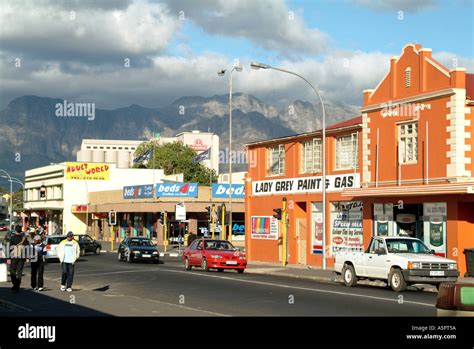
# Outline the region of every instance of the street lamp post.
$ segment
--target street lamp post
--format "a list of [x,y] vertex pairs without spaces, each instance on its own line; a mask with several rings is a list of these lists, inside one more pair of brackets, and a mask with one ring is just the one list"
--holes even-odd
[[[241,72],[243,69],[241,65],[237,63],[230,72],[229,85],[229,158],[228,156],[229,162],[229,223],[229,240],[232,241],[232,92],[233,72],[236,71]],[[224,76],[227,70],[223,69],[217,72],[219,76]],[[225,226],[222,227],[225,229]]]
[[265,64],[252,62],[250,65],[252,69],[270,69],[275,70],[296,76],[300,78],[306,82],[310,86],[317,96],[321,104],[322,110],[322,176],[322,180],[323,184],[322,191],[323,215],[323,249],[322,251],[323,255],[323,269],[326,269],[326,152],[325,150],[326,146],[325,141],[326,137],[325,130],[325,121],[326,117],[324,104],[321,96],[317,89],[304,77],[294,72],[279,68],[273,67],[269,65]]
[[13,206],[12,193],[12,178],[6,170],[0,169],[0,171],[1,171],[6,174],[6,175],[9,179],[10,183],[10,195],[9,220],[10,227],[11,227],[12,221]]

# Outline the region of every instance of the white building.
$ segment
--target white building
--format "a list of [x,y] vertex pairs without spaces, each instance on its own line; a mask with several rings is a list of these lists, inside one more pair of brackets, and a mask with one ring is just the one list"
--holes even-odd
[[[92,139],[83,139],[81,147],[77,154],[77,162],[99,162],[112,164],[116,164],[116,168],[128,168],[133,167],[134,153],[143,140],[114,140]],[[214,169],[218,175],[219,171],[219,136],[208,132],[193,131],[180,133],[174,137],[167,137],[151,138],[159,144],[164,144],[179,141],[195,150],[199,154],[211,147],[211,159],[200,162],[206,167]]]
[[49,233],[54,233],[60,229],[64,233],[71,231],[78,233],[85,233],[89,217],[87,213],[88,195],[91,192],[117,190],[122,190],[124,186],[152,184],[154,178],[156,184],[165,181],[182,181],[182,175],[175,175],[165,176],[163,170],[123,168],[119,168],[114,164],[110,164],[109,180],[74,180],[66,179],[66,162],[32,169],[25,172],[25,199],[24,206],[25,212],[29,213],[29,217],[37,217],[41,223],[47,224]]

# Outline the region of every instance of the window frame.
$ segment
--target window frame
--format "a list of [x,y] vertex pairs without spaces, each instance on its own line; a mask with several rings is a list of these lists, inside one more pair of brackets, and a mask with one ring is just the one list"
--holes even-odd
[[[267,176],[270,177],[284,176],[286,171],[286,153],[285,144],[278,144],[277,146],[267,147]],[[277,173],[273,173],[273,152],[275,151],[278,150],[278,169]]]
[[[357,132],[351,132],[353,133],[340,135],[335,137],[334,148],[334,170],[337,171],[354,170],[359,168],[359,161],[358,159],[359,155],[358,148],[359,140],[359,136]],[[346,137],[350,137],[351,149],[352,156],[351,157],[351,165],[343,167],[337,167],[341,161],[337,162],[341,152],[338,152],[338,146],[339,142],[338,140]]]
[[[300,173],[322,173],[322,138],[316,137],[309,140],[303,141],[300,142],[301,149],[300,158]],[[307,163],[307,153],[306,146],[309,144],[311,147],[311,167],[310,169]],[[319,156],[316,155],[319,153]],[[318,164],[315,163],[318,162]]]
[[[418,162],[418,131],[419,133],[418,126],[418,121],[409,121],[401,122],[397,123],[397,128],[398,152],[399,152],[398,156],[398,160],[400,165],[404,165],[417,164]],[[407,139],[416,140],[412,143],[415,149],[415,145],[417,151],[413,150],[413,160],[405,160],[408,158],[407,153]],[[408,128],[405,132],[402,137],[402,128],[406,127],[409,125],[415,125],[416,127],[412,129],[412,132],[410,135],[408,132]],[[403,143],[403,150],[402,152],[401,147]],[[402,138],[406,141],[402,143]],[[413,130],[417,129],[414,133],[413,131]]]

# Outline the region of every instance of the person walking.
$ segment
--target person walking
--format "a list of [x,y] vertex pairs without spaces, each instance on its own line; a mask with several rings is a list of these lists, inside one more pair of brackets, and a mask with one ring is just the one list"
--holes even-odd
[[58,246],[57,253],[59,259],[61,263],[62,268],[61,291],[72,292],[72,287],[74,271],[74,264],[80,255],[80,247],[78,243],[74,238],[74,234],[71,230],[67,234],[67,238],[60,242]]
[[26,250],[25,246],[29,246],[28,239],[22,231],[22,227],[16,224],[15,228],[15,233],[10,240],[10,259],[6,262],[10,264],[10,269],[11,281],[13,285],[11,289],[13,293],[17,293],[20,289],[22,274],[24,265],[26,260],[26,255],[25,257]]
[[33,290],[43,291],[44,281],[43,277],[44,271],[44,264],[45,266],[44,257],[44,245],[42,237],[40,235],[36,235],[33,240],[34,258],[31,259],[31,286]]

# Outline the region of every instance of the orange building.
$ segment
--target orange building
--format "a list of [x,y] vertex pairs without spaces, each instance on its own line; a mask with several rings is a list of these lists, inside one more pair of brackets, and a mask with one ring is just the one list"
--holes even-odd
[[[326,207],[326,255],[328,267],[333,265],[332,253],[342,247],[366,247],[372,235],[401,235],[419,237],[437,254],[457,260],[462,276],[466,270],[464,248],[474,247],[474,171],[472,129],[471,121],[474,102],[474,74],[468,74],[461,68],[449,70],[432,58],[431,51],[416,44],[407,44],[399,57],[392,58],[389,72],[374,90],[365,90],[362,116],[328,127],[326,134],[326,168],[328,179]],[[288,202],[288,263],[322,266],[322,240],[321,236],[322,210],[320,181],[321,177],[321,131],[258,142],[247,145],[250,160],[246,190],[246,246],[249,260],[278,262],[281,258],[281,245],[279,239],[281,224],[272,218],[274,208],[280,207],[284,196]]]

